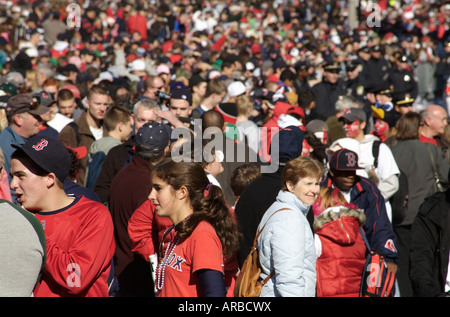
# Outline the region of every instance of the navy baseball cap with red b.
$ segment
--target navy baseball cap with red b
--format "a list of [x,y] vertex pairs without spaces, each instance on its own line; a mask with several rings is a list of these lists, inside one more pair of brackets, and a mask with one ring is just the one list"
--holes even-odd
[[353,171],[358,169],[362,169],[358,164],[358,154],[355,152],[345,148],[332,153],[329,159],[329,165],[330,169],[341,171]]
[[71,165],[71,157],[66,147],[61,142],[50,137],[36,135],[26,141],[22,146],[13,144],[12,146],[18,151],[22,151],[27,156],[37,165],[45,171],[49,173],[54,173],[58,179],[63,183],[68,175]]

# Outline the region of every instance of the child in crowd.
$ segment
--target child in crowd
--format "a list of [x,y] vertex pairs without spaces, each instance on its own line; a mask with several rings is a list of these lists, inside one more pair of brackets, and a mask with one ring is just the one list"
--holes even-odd
[[94,142],[91,146],[88,153],[87,165],[85,181],[85,187],[92,189],[99,174],[105,158],[111,148],[123,143],[129,138],[132,131],[132,124],[133,124],[131,112],[127,108],[120,106],[114,106],[107,110],[104,119],[103,124],[105,136],[102,138]]
[[248,163],[240,166],[234,169],[232,173],[230,185],[233,191],[235,198],[235,203],[232,207],[234,211],[235,206],[238,201],[240,196],[244,191],[245,189],[250,183],[261,175],[260,167],[257,165],[252,163]]

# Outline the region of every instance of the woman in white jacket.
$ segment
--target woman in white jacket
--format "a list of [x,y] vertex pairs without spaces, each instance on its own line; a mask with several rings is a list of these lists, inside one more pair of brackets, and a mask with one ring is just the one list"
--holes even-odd
[[325,172],[322,164],[307,156],[302,156],[288,162],[282,171],[282,187],[275,201],[265,213],[260,223],[258,230],[265,226],[257,241],[257,245],[262,272],[260,277],[262,281],[273,272],[273,275],[262,288],[260,297],[314,297],[316,286],[316,259],[313,234],[306,216],[320,191],[320,182]]

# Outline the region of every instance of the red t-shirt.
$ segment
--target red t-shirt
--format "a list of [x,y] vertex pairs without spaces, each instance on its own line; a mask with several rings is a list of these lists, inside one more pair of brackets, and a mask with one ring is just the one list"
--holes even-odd
[[69,296],[92,297],[108,297],[108,280],[111,264],[111,260],[115,252],[114,231],[113,223],[108,209],[102,204],[88,199],[80,195],[68,206],[62,209],[51,212],[43,212],[35,214],[43,226],[45,232],[47,245],[47,259],[42,277],[34,292],[34,297],[64,297]]
[[207,221],[202,221],[197,226],[189,237],[180,243],[176,244],[172,252],[173,244],[177,238],[173,234],[174,238],[166,251],[167,256],[166,260],[160,258],[160,263],[167,263],[164,267],[163,273],[160,271],[161,267],[157,270],[157,282],[162,281],[162,288],[157,295],[160,297],[198,297],[202,296],[199,281],[196,276],[195,272],[202,269],[210,269],[224,272],[224,265],[222,247],[221,243],[213,227]]

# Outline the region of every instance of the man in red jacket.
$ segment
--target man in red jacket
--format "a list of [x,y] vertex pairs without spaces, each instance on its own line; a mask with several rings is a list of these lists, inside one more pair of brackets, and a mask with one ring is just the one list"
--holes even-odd
[[131,34],[136,31],[140,33],[141,37],[141,40],[145,42],[147,39],[147,21],[146,17],[139,8],[137,9],[132,9],[131,15],[130,16],[126,21],[126,22],[128,29],[128,33]]
[[10,172],[12,176],[10,186],[22,207],[34,214],[43,226],[46,238],[47,250],[47,261],[42,276],[35,289],[34,296],[39,297],[104,297],[108,296],[108,279],[111,267],[111,262],[115,248],[113,233],[113,223],[108,209],[102,204],[88,199],[83,196],[73,197],[66,196],[63,183],[68,174],[71,163],[71,159],[67,148],[60,142],[45,136],[33,136],[22,146],[13,146],[17,149],[12,155]]

